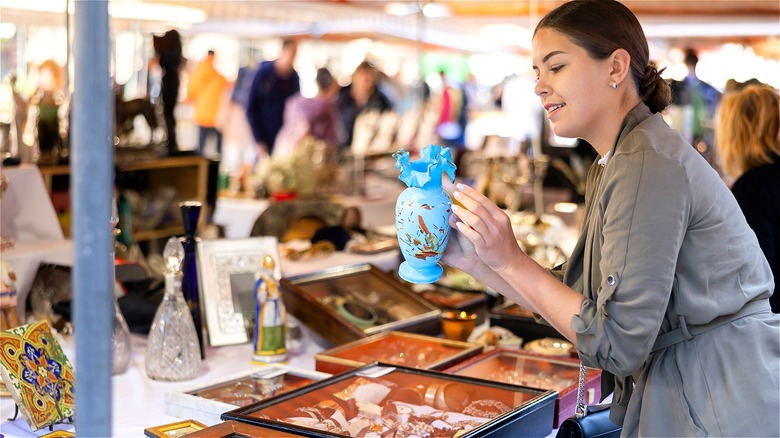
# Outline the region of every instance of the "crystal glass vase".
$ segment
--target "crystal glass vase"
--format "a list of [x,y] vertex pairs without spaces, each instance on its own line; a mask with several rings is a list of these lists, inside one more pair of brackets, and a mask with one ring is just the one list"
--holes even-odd
[[443,269],[439,263],[449,238],[450,228],[448,218],[451,212],[451,198],[442,188],[442,175],[445,174],[454,182],[456,168],[449,148],[435,145],[429,145],[423,149],[419,160],[409,162],[410,154],[402,149],[392,155],[396,160],[396,168],[400,169],[400,178],[408,187],[399,195],[396,205],[396,228],[400,249],[405,260],[399,267],[399,276],[409,282],[422,284],[433,283],[441,277]]
[[122,314],[117,301],[115,297],[114,302],[114,315],[112,341],[112,375],[122,374],[128,369],[132,352],[131,341],[129,328]]
[[148,377],[154,380],[165,381],[179,381],[191,379],[197,376],[201,362],[201,355],[199,342],[189,308],[181,290],[181,264],[184,257],[184,250],[178,238],[172,237],[167,242],[163,256],[166,262],[167,272],[165,278],[165,295],[156,313],[149,334],[146,356],[146,370]]

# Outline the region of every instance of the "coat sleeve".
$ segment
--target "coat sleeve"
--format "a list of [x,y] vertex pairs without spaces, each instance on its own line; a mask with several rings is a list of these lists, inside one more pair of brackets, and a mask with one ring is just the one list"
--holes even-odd
[[618,376],[628,376],[640,369],[647,357],[658,333],[665,315],[673,287],[678,254],[687,228],[690,185],[684,168],[673,159],[659,155],[651,150],[640,150],[624,154],[618,154],[611,158],[601,182],[604,186],[596,206],[601,226],[601,235],[592,237],[600,240],[601,254],[594,254],[590,268],[599,270],[590,274],[592,279],[600,279],[600,283],[591,286],[594,290],[593,299],[586,300],[580,314],[573,317],[572,326],[577,333],[578,348],[585,365],[602,368]]

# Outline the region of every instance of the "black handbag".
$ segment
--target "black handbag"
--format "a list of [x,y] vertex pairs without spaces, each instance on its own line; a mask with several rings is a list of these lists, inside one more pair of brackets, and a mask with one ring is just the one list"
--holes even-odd
[[575,410],[575,415],[564,420],[557,432],[556,438],[619,438],[621,431],[621,427],[616,425],[610,421],[609,416],[610,410],[609,405],[602,405],[586,406],[584,402],[585,372],[585,366],[580,363],[580,371],[577,396],[577,404]]

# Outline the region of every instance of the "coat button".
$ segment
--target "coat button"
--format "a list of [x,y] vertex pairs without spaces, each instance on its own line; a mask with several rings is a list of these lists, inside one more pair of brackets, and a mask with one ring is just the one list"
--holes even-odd
[[614,286],[616,284],[616,280],[614,276],[613,275],[609,275],[607,278],[607,282],[610,286]]

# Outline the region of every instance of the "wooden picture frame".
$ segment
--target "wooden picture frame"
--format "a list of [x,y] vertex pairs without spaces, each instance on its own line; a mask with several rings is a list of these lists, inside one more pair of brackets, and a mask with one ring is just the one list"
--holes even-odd
[[[202,320],[208,335],[208,343],[212,346],[218,346],[245,343],[250,341],[255,317],[254,286],[261,273],[272,274],[275,279],[281,278],[280,258],[278,248],[278,240],[274,237],[254,237],[245,239],[220,239],[199,241],[197,251]],[[273,274],[265,271],[262,261],[269,254],[276,262]]]
[[175,438],[182,437],[191,433],[205,429],[207,426],[195,420],[186,420],[183,421],[156,426],[144,429],[144,435],[151,438]]

